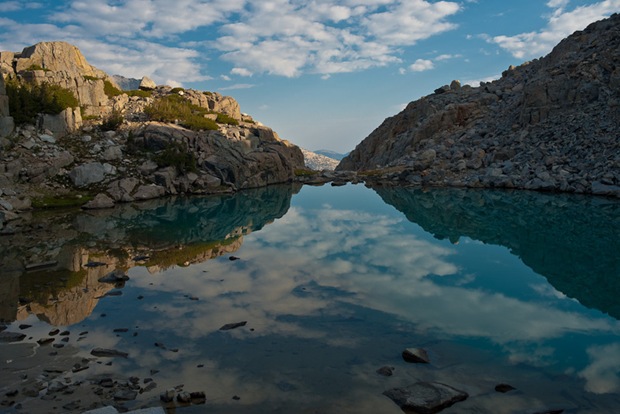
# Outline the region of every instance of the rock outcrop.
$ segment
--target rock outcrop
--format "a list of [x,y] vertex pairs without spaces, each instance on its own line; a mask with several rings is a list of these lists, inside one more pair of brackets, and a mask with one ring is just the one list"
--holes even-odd
[[410,184],[516,188],[602,194],[620,196],[620,55],[620,15],[615,14],[609,18],[595,23],[563,40],[548,56],[504,71],[501,79],[472,88],[456,82],[437,89],[435,93],[410,103],[400,114],[387,119],[338,165],[337,170],[369,171],[374,170],[390,171],[392,179]]
[[[13,120],[11,116],[10,118],[8,96],[6,95],[6,91],[5,87],[4,78],[0,72],[0,140],[7,136],[13,131],[14,127]],[[0,149],[4,146],[0,141]]]
[[[108,91],[115,86],[111,77],[88,64],[77,48],[64,42],[44,42],[25,49],[22,53],[1,52],[0,69],[3,74],[26,82],[58,85],[73,92],[89,116],[84,122],[79,108],[69,108],[57,115],[39,115],[37,125],[19,125],[8,140],[0,141],[0,148],[11,147],[0,154],[0,232],[12,232],[9,222],[35,198],[64,197],[77,193],[94,198],[86,208],[108,208],[110,204],[157,198],[165,195],[221,193],[292,181],[297,170],[304,167],[303,155],[299,148],[280,138],[273,130],[254,121],[249,115],[242,114],[236,99],[216,93],[157,85],[144,76],[139,93],[123,94],[121,90]],[[152,121],[147,109],[153,104],[169,97],[172,105],[180,105],[195,118],[205,117],[203,129],[182,127],[187,124],[175,119],[168,123]],[[8,114],[7,97],[0,83],[0,127]]]
[[104,80],[115,85],[114,80],[104,72],[89,64],[76,46],[63,42],[42,42],[26,48],[20,53],[1,52],[1,61],[0,70],[6,75],[12,75],[25,81],[40,84],[46,83],[58,85],[73,92],[84,110],[84,115],[105,115],[109,114],[108,103],[108,98],[104,90]]

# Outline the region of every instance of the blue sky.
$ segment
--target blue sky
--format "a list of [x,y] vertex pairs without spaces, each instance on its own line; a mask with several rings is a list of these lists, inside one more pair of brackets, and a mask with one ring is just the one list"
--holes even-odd
[[342,152],[351,150],[387,117],[396,114],[408,103],[455,79],[477,86],[481,80],[495,80],[507,67],[546,55],[563,37],[620,10],[620,0],[521,0],[517,1],[483,0],[437,1],[417,0],[64,0],[14,1],[0,0],[0,50],[17,51],[40,41],[64,40],[79,47],[90,63],[109,73],[138,78],[149,76],[158,83],[219,92],[238,99],[242,111],[274,129],[281,137],[310,150],[326,148]]

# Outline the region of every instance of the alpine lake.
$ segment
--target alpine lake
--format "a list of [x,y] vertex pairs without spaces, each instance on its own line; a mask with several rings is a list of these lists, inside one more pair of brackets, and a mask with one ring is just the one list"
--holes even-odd
[[[417,383],[442,383],[467,393],[468,398],[440,411],[444,413],[620,413],[620,200],[600,197],[529,192],[438,188],[434,189],[375,187],[348,184],[342,187],[283,185],[219,196],[186,197],[129,204],[106,210],[32,213],[33,230],[0,237],[0,316],[5,326],[0,351],[0,411],[10,413],[82,412],[105,405],[115,405],[120,411],[159,406],[180,413],[399,413],[403,410],[383,392]],[[401,355],[405,348],[425,349],[430,363],[409,363]],[[159,396],[172,388],[175,396],[192,392],[190,400],[165,402]]]

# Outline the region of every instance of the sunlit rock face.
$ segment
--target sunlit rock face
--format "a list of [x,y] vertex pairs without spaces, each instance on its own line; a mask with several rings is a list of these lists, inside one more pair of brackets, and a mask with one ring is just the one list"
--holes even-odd
[[70,90],[75,94],[85,111],[84,115],[106,115],[108,111],[108,98],[104,91],[104,80],[114,83],[113,79],[104,72],[89,64],[78,48],[66,42],[42,42],[26,48],[20,53],[14,54],[14,75],[22,77],[25,81],[40,84],[47,83],[57,85]]
[[620,15],[616,14],[575,33],[557,45],[548,56],[505,71],[499,80],[482,84],[478,87],[462,86],[457,82],[437,89],[435,93],[408,104],[402,112],[389,118],[358,145],[338,166],[336,170],[381,170],[391,168],[399,172],[394,178],[413,184],[516,188],[602,194],[620,196],[620,143],[617,138],[620,133],[619,91],[620,79]]

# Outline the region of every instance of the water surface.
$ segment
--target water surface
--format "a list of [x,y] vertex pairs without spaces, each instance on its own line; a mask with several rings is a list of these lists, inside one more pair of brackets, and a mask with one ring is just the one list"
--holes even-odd
[[[400,409],[381,393],[419,381],[440,381],[469,393],[471,398],[442,412],[527,413],[563,408],[566,413],[612,413],[620,404],[620,332],[618,299],[620,291],[620,202],[603,198],[483,190],[438,189],[430,190],[348,187],[271,187],[228,196],[149,202],[103,212],[47,217],[40,225],[44,232],[1,240],[2,257],[0,315],[14,332],[23,323],[33,324],[30,333],[47,332],[54,326],[72,331],[68,345],[87,358],[94,346],[128,351],[129,357],[109,365],[92,363],[89,369],[73,375],[73,381],[101,375],[153,377],[158,387],[125,406],[157,405],[160,391],[183,383],[186,390],[205,390],[207,405],[193,409],[214,412],[400,413]],[[399,354],[406,347],[423,347],[430,353],[431,365],[414,365],[404,362]],[[114,268],[123,270],[131,277],[122,288],[96,281]],[[493,390],[498,383],[512,384],[517,390],[503,395]],[[47,268],[24,271],[24,264],[57,262]],[[394,375],[386,378],[375,373],[382,366],[395,367]],[[243,327],[221,332],[223,324],[248,321]]]

